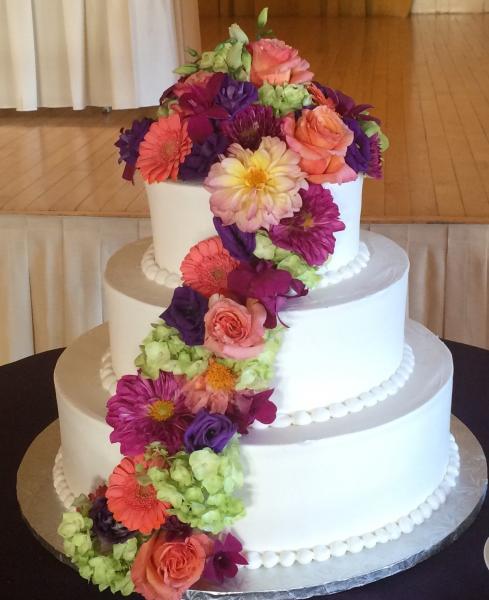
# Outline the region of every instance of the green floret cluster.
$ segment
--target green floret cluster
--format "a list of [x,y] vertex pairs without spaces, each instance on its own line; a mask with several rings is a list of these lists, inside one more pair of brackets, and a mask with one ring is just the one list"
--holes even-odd
[[311,96],[303,84],[296,84],[272,85],[268,83],[264,83],[258,90],[260,102],[264,105],[272,107],[276,116],[282,116],[299,109],[312,103]]
[[181,338],[177,330],[165,324],[161,319],[158,323],[152,324],[152,329],[140,346],[141,352],[135,361],[135,366],[140,369],[145,377],[156,379],[161,371],[171,372],[177,375],[183,375],[191,379],[206,370],[211,353],[202,346],[187,346]]
[[248,36],[238,25],[234,24],[229,29],[229,39],[222,42],[217,45],[214,50],[203,52],[201,56],[197,51],[191,49],[187,49],[187,53],[192,57],[193,61],[175,69],[174,72],[181,75],[189,75],[194,73],[199,70],[203,70],[216,73],[218,72],[229,73],[236,79],[240,81],[249,81],[249,77],[251,65],[251,55],[246,47],[249,41]]
[[77,567],[81,576],[85,579],[97,585],[101,592],[109,588],[112,593],[119,592],[126,597],[134,591],[134,587],[131,577],[130,570],[138,549],[138,540],[135,536],[124,543],[113,545],[109,551],[103,554],[98,551],[94,545],[94,541],[91,536],[92,520],[85,514],[78,512],[64,512],[62,521],[58,528],[58,534],[64,539],[64,552]]
[[270,387],[274,374],[274,370],[275,358],[280,348],[283,329],[280,325],[275,328],[266,330],[264,335],[265,343],[263,351],[257,357],[245,360],[219,359],[219,362],[232,370],[238,377],[236,385],[236,390],[250,389],[260,391]]
[[275,246],[265,231],[258,231],[256,235],[256,247],[254,254],[259,258],[273,261],[278,268],[288,271],[293,277],[303,282],[309,289],[314,289],[319,283],[322,277],[317,273],[317,268],[309,265],[302,257],[295,253]]
[[216,534],[229,527],[238,519],[244,516],[245,510],[242,501],[232,494],[243,486],[243,475],[237,439],[233,439],[221,453],[217,454],[208,447],[188,454],[182,451],[169,457],[163,447],[153,443],[150,449],[150,454],[158,453],[163,456],[169,468],[152,467],[147,471],[147,476],[157,492],[158,499],[173,505],[167,512],[177,516],[179,520],[201,530]]

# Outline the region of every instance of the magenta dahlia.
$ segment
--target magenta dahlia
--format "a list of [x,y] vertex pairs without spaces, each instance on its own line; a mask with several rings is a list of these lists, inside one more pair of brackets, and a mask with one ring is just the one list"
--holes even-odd
[[295,252],[303,257],[308,264],[314,266],[320,266],[327,260],[328,256],[334,252],[335,244],[334,232],[345,230],[345,224],[339,220],[339,212],[338,207],[334,202],[330,191],[317,184],[309,184],[309,190],[299,190],[302,200],[302,208],[290,218],[282,219],[279,224],[270,228],[269,234],[271,239],[276,246]]
[[377,179],[381,179],[383,174],[383,170],[382,153],[380,145],[380,139],[378,134],[375,134],[369,138],[370,150],[370,158],[367,171],[366,170],[367,175],[373,178]]
[[223,121],[221,126],[224,134],[233,142],[237,142],[244,148],[248,148],[252,150],[257,150],[263,137],[268,136],[284,139],[281,128],[282,124],[281,119],[275,117],[273,111],[272,107],[255,104],[252,104],[241,110],[230,121]]
[[192,415],[185,405],[185,397],[181,391],[182,381],[171,373],[161,372],[157,380],[145,379],[140,375],[125,375],[118,381],[115,395],[108,400],[107,406],[108,410],[106,421],[114,429],[110,435],[110,442],[121,444],[121,453],[126,456],[135,456],[144,452],[147,445],[153,442],[159,442],[166,447],[169,453],[173,454],[183,448],[183,438],[185,430],[193,419]]

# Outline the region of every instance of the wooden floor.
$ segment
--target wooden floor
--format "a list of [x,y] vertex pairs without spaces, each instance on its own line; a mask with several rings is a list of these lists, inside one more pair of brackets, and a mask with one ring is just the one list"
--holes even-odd
[[[312,19],[308,18],[276,18],[271,24],[277,35],[300,49],[301,55],[308,58],[318,80],[343,90],[360,102],[368,101],[375,105],[375,114],[381,117],[392,146],[386,154],[384,181],[367,181],[365,188],[363,216],[364,222],[456,222],[489,223],[489,15],[415,16],[409,19],[373,18]],[[44,110],[33,113],[20,113],[10,110],[0,112],[0,212],[142,216],[147,214],[144,189],[140,180],[133,186],[122,180],[114,143],[120,127],[151,110],[119,111],[104,115],[98,108],[75,113],[69,109]],[[227,20],[202,19],[203,47],[209,47],[226,37]],[[241,19],[241,25],[252,32],[253,20]]]

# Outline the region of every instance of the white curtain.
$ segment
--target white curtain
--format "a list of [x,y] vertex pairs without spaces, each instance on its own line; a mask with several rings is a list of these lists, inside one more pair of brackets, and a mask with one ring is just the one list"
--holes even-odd
[[[134,240],[151,235],[150,219],[0,215],[0,364],[16,360],[33,353],[67,345],[76,337],[106,319],[103,303],[102,282],[106,261],[117,249]],[[489,226],[469,225],[372,225],[370,229],[391,238],[407,250],[411,262],[409,296],[410,315],[439,335],[457,341],[489,348]]]
[[110,106],[116,109],[132,108],[157,104],[161,92],[176,80],[173,69],[184,61],[184,47],[200,48],[200,34],[198,16],[198,0],[0,0],[0,108],[16,108],[20,110],[34,110],[39,107],[71,106],[75,109],[82,109],[86,106]]
[[411,12],[413,14],[419,13],[423,14],[438,13],[476,13],[489,12],[489,0],[413,0]]

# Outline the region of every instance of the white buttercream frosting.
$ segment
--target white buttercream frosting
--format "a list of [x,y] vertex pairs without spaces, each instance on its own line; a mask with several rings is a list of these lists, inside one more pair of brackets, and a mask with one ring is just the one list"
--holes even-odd
[[432,515],[445,502],[448,495],[455,485],[460,469],[460,459],[458,447],[452,434],[450,436],[448,465],[442,481],[424,501],[407,514],[401,517],[396,521],[387,523],[382,527],[362,535],[350,537],[344,540],[335,541],[327,545],[318,545],[312,548],[305,548],[297,550],[284,550],[279,552],[269,551],[257,552],[249,550],[245,552],[248,562],[247,569],[256,569],[262,567],[271,568],[279,564],[284,567],[292,566],[296,562],[303,564],[308,564],[313,561],[322,562],[327,560],[331,557],[340,557],[348,552],[357,553],[365,549],[370,549],[379,543],[384,543],[397,539],[403,534],[411,533],[415,526],[420,525]]

